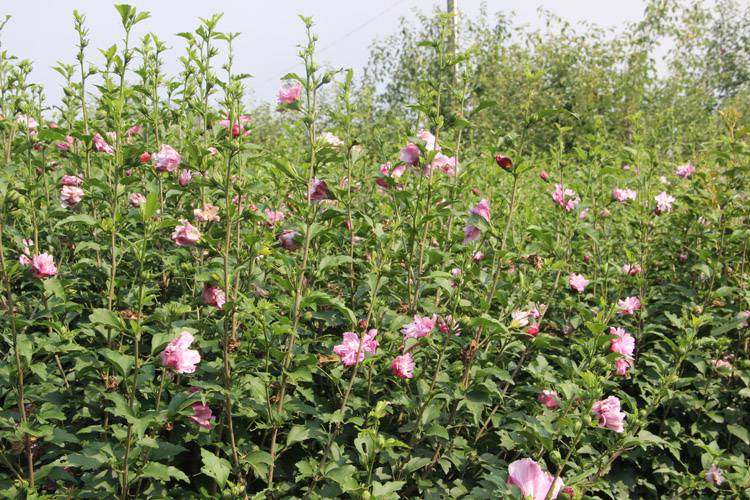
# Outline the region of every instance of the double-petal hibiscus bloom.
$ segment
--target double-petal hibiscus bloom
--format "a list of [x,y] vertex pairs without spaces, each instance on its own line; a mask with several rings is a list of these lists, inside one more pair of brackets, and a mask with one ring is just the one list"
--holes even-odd
[[[482,199],[477,205],[470,210],[470,215],[480,217],[489,223],[491,218],[489,202],[487,199]],[[466,244],[472,241],[479,239],[481,235],[481,230],[469,222],[464,229],[464,238],[463,243]]]
[[619,398],[615,396],[611,396],[594,404],[591,411],[597,416],[599,427],[606,428],[618,433],[624,432],[624,421],[626,414],[621,411]]
[[31,260],[31,269],[33,276],[39,279],[44,279],[54,277],[57,273],[57,269],[54,263],[53,257],[46,252],[35,256]]
[[617,337],[610,340],[610,350],[623,356],[615,361],[615,370],[616,374],[621,376],[625,375],[628,369],[633,364],[633,355],[636,341],[634,337],[622,328],[609,327],[609,333]]
[[625,189],[615,188],[612,194],[614,199],[619,202],[623,203],[629,200],[635,200],[637,195],[636,191],[629,189]]
[[552,195],[553,200],[567,212],[569,212],[575,208],[581,201],[575,191],[560,184],[556,184],[555,189]]
[[278,104],[291,104],[295,102],[300,99],[302,88],[302,84],[299,82],[295,82],[288,86],[281,88],[278,93]]
[[630,296],[620,300],[619,299],[618,304],[619,312],[624,315],[632,315],[636,311],[641,309],[641,303],[638,297],[634,296]]
[[687,164],[677,167],[676,171],[676,175],[683,178],[687,178],[691,176],[695,171],[695,167],[691,163],[687,163]]
[[655,210],[657,214],[666,213],[670,212],[672,209],[672,205],[675,201],[675,198],[665,192],[662,192],[654,198],[656,202],[656,210]]
[[161,361],[164,366],[172,369],[176,372],[182,374],[195,373],[197,363],[201,360],[200,354],[196,350],[188,349],[194,340],[193,335],[186,331],[181,331],[167,346],[161,354]]
[[569,286],[574,290],[579,293],[584,293],[586,286],[591,282],[586,279],[583,275],[574,273],[569,276]]
[[216,286],[206,283],[204,286],[202,293],[202,300],[206,305],[220,309],[222,308],[226,301],[226,296],[224,290]]
[[424,337],[430,334],[436,325],[437,317],[435,314],[430,317],[423,317],[419,315],[415,315],[412,322],[404,326],[401,330],[404,340],[410,338],[414,338],[416,339]]
[[353,332],[344,332],[343,339],[341,344],[334,346],[333,352],[338,355],[345,366],[351,366],[364,360],[365,353],[375,354],[379,343],[375,338],[378,333],[376,329],[369,329],[361,340],[359,335]]
[[177,226],[172,234],[171,239],[179,246],[192,246],[199,242],[201,238],[201,233],[197,228],[184,219],[180,219],[181,225]]
[[159,172],[174,172],[179,166],[181,162],[181,156],[175,149],[168,145],[163,145],[160,151],[154,155],[155,169]]
[[404,379],[413,377],[413,371],[415,367],[415,363],[411,354],[406,352],[405,354],[397,356],[392,362],[390,367],[392,372],[396,377]]
[[538,396],[537,401],[544,406],[549,409],[554,409],[558,408],[559,404],[559,397],[558,392],[554,390],[544,389]]

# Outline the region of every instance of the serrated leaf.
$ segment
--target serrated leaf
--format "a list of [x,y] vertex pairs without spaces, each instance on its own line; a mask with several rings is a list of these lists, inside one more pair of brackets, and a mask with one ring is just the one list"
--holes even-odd
[[150,462],[140,471],[139,477],[148,478],[164,481],[168,481],[173,478],[188,483],[190,482],[188,477],[185,473],[173,466],[169,466],[156,462]]
[[97,222],[94,218],[87,214],[78,214],[69,216],[55,224],[55,229],[59,228],[66,225],[75,223],[82,224],[89,226],[93,226],[97,224]]
[[351,465],[344,465],[342,466],[337,466],[325,473],[326,477],[336,482],[345,492],[353,490],[357,488],[358,484],[355,478],[356,474],[356,468]]
[[51,278],[44,281],[44,286],[45,292],[51,296],[54,296],[61,299],[65,300],[65,292],[63,287],[59,279],[55,278]]
[[215,480],[220,488],[223,488],[229,476],[231,468],[230,463],[225,459],[218,457],[210,451],[202,447],[201,451],[202,465],[201,472]]
[[310,435],[310,431],[309,426],[305,425],[294,425],[290,430],[287,436],[286,446],[309,439]]
[[267,474],[268,468],[272,462],[271,455],[267,452],[261,450],[257,450],[248,454],[246,457],[247,462],[250,464],[257,477],[265,478]]
[[739,327],[745,320],[744,318],[734,319],[729,321],[722,325],[711,330],[711,336],[720,336],[726,333]]
[[448,431],[443,426],[435,424],[430,427],[425,433],[426,436],[436,436],[448,440],[449,438]]
[[382,484],[377,481],[373,481],[372,497],[380,499],[383,498],[398,498],[398,495],[392,495],[400,490],[406,483],[405,481],[390,481]]
[[84,449],[79,453],[68,456],[67,461],[68,464],[73,467],[77,467],[84,470],[95,470],[108,465],[108,460],[106,456],[102,454],[100,449],[93,448],[89,447]]
[[107,309],[95,308],[89,316],[89,321],[96,324],[102,324],[108,326],[118,329],[123,329],[123,323],[121,319],[116,314],[111,311]]
[[134,363],[134,359],[132,355],[128,355],[106,348],[101,348],[99,351],[110,364],[115,367],[120,375],[124,377],[128,375]]
[[405,464],[405,470],[410,473],[420,469],[430,463],[432,459],[425,457],[413,457]]

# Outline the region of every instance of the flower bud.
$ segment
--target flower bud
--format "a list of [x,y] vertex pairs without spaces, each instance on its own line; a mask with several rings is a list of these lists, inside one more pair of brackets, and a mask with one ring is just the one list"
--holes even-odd
[[496,155],[495,160],[498,166],[500,166],[503,170],[507,171],[511,171],[513,167],[513,163],[511,159],[505,156],[500,155]]

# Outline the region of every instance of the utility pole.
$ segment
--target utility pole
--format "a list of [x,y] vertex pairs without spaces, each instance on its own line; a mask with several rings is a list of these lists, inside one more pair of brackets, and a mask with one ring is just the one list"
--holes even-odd
[[[456,24],[457,12],[457,0],[447,0],[448,29],[449,29],[447,44],[447,55],[454,62],[457,50]],[[443,115],[450,121],[452,116],[453,100],[451,90],[446,96],[445,108]],[[456,84],[457,75],[455,62],[450,65],[450,83],[452,87]]]
[[450,31],[449,36],[449,51],[451,56],[455,56],[456,46],[456,6],[457,0],[447,0],[447,13],[450,17],[449,22]]
[[[455,58],[456,52],[456,24],[457,12],[456,5],[458,0],[447,0],[447,13],[449,16],[449,29],[448,48],[448,52],[451,58]],[[454,82],[455,82],[455,64],[452,70]]]

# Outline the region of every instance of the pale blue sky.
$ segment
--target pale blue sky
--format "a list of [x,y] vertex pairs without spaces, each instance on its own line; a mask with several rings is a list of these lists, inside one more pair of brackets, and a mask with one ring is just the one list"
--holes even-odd
[[[336,67],[353,67],[357,74],[367,60],[372,40],[394,33],[399,17],[412,15],[416,11],[429,12],[433,6],[445,7],[445,0],[388,0],[372,1],[350,0],[150,0],[130,0],[129,4],[151,12],[152,17],[138,25],[134,34],[139,37],[152,30],[172,48],[165,56],[168,71],[172,74],[178,70],[177,58],[183,54],[184,40],[175,35],[182,31],[192,31],[197,25],[197,17],[207,17],[216,12],[225,12],[219,27],[220,31],[239,31],[243,35],[238,39],[235,71],[255,75],[247,84],[255,100],[274,100],[280,77],[296,65],[296,45],[304,40],[304,29],[296,14],[313,15],[319,37],[320,60]],[[72,12],[75,8],[86,14],[91,41],[89,59],[100,66],[102,58],[96,49],[108,47],[121,40],[120,18],[112,4],[127,1],[89,0],[4,0],[0,5],[0,15],[10,14],[12,18],[2,33],[2,48],[17,56],[35,62],[34,80],[45,87],[48,100],[56,102],[61,96],[61,77],[51,69],[58,61],[74,64],[77,38],[73,28]],[[573,22],[584,21],[615,28],[641,17],[646,4],[645,0],[486,0],[488,11],[516,12],[519,22],[541,27],[538,9],[542,8]],[[477,15],[481,0],[456,0],[460,11],[470,15]]]

